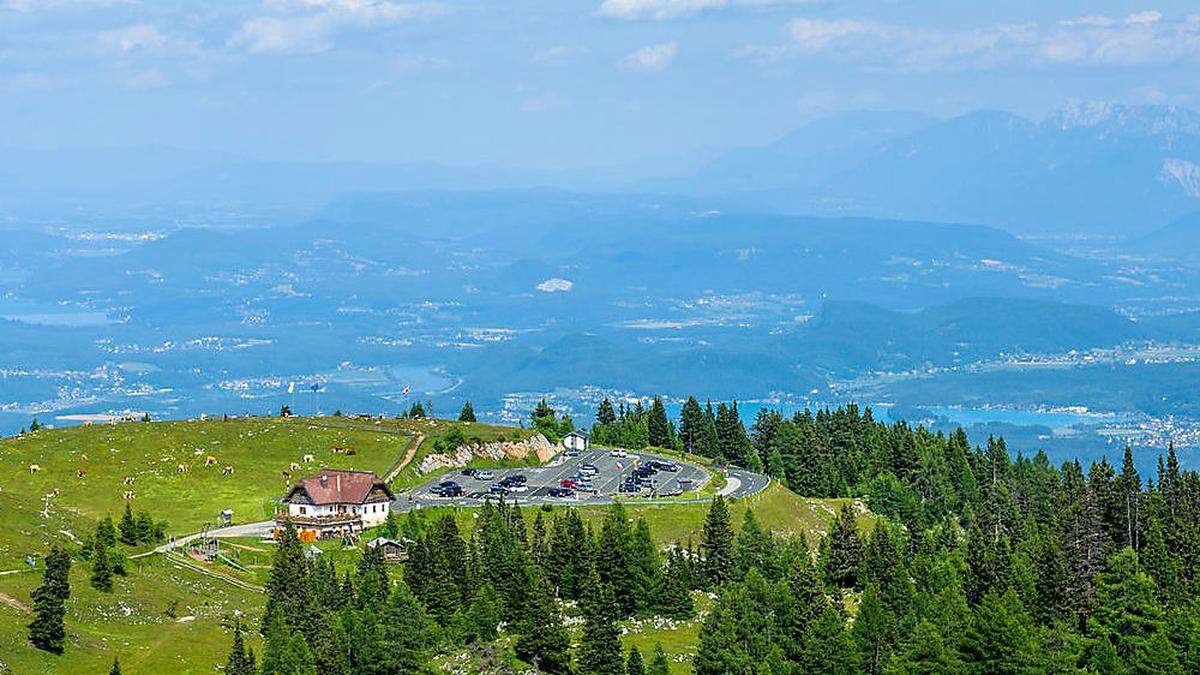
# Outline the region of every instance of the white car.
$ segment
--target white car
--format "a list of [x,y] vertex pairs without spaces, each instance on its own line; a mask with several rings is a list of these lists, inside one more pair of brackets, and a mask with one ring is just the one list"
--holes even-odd
[[512,484],[507,487],[509,491],[517,493],[522,493],[528,490],[527,486],[523,484]]
[[616,458],[623,458],[627,457],[627,452],[622,449],[614,449],[610,451],[610,456]]

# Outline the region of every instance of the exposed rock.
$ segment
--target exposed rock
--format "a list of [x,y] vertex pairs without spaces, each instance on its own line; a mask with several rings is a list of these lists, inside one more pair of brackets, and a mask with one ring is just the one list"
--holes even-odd
[[518,442],[498,441],[461,445],[454,452],[428,455],[419,462],[417,469],[420,474],[427,474],[436,472],[449,468],[458,468],[465,467],[477,458],[495,461],[508,460],[524,460],[534,453],[540,463],[545,463],[561,451],[562,447],[553,445],[540,433],[525,441]]

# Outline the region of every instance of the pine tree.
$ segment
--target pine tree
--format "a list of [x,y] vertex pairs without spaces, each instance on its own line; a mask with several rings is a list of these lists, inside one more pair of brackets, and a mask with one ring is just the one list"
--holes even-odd
[[462,422],[475,422],[477,421],[475,413],[471,402],[469,400],[464,403],[459,415],[458,420]]
[[121,543],[131,546],[136,546],[139,542],[137,523],[134,518],[132,510],[130,505],[126,502],[124,514],[118,526],[119,536]]
[[719,494],[713,501],[706,517],[701,545],[704,573],[709,584],[714,588],[733,578],[735,569],[734,548],[734,535],[731,524],[731,519],[726,502]]
[[581,605],[584,621],[577,661],[579,672],[589,675],[609,675],[620,672],[624,668],[619,630],[615,622],[618,610],[611,588],[601,582],[599,575],[593,570],[588,579],[587,591],[581,600]]
[[604,425],[613,425],[617,420],[617,416],[610,401],[606,396],[600,404],[597,412],[596,423]]
[[629,650],[628,657],[626,661],[625,671],[626,675],[646,675],[646,671],[641,653],[636,646],[631,646]]
[[64,550],[55,546],[46,557],[42,584],[32,593],[34,620],[28,625],[30,641],[36,648],[58,654],[62,654],[65,635],[65,602],[70,596],[69,574],[71,563],[70,555]]
[[427,655],[436,641],[435,630],[436,625],[414,594],[403,583],[394,588],[382,611],[378,627],[378,654],[376,658],[376,667],[379,672],[401,674],[418,672],[424,666]]
[[904,642],[897,657],[885,670],[891,675],[940,675],[944,673],[957,673],[963,671],[963,665],[959,656],[952,646],[948,645],[934,624],[923,620],[917,625],[909,639]]
[[887,652],[890,619],[880,597],[880,591],[877,583],[871,582],[866,585],[852,631],[853,639],[858,646],[864,668],[869,673],[877,673],[884,662]]
[[669,670],[669,662],[665,653],[662,648],[661,644],[656,644],[654,655],[649,664],[646,670],[646,675],[670,675]]
[[119,659],[116,657],[114,657],[113,664],[111,669],[109,675],[121,675],[121,669],[119,663]]
[[264,652],[259,675],[318,675],[311,652],[302,634],[292,631],[284,620],[282,614],[282,605],[278,605],[263,619],[266,624]]
[[90,582],[94,589],[104,592],[111,592],[113,588],[112,570],[111,561],[105,538],[96,535],[94,541],[91,559],[92,567]]
[[1157,600],[1152,579],[1138,567],[1137,554],[1127,547],[1109,557],[1105,571],[1098,575],[1096,592],[1097,598],[1096,609],[1088,623],[1088,632],[1097,639],[1112,642],[1119,659],[1131,666],[1146,660],[1149,639],[1164,626],[1162,609]]
[[232,646],[225,667],[224,675],[255,675],[256,671],[244,643],[241,623],[237,620],[234,624],[234,630]]
[[477,591],[467,614],[467,619],[472,637],[477,641],[482,642],[490,641],[496,638],[499,625],[503,618],[500,598],[493,585],[489,582],[485,582]]
[[993,590],[984,596],[976,609],[964,641],[964,656],[972,672],[1003,674],[1015,674],[1027,672],[1030,667],[1033,646],[1028,631],[1029,622],[1019,608],[1019,602],[1011,591],[1001,595]]
[[655,396],[651,405],[647,422],[647,433],[650,446],[661,448],[674,448],[674,433],[666,414],[663,402],[660,397]]
[[677,620],[689,620],[694,616],[695,612],[694,602],[688,585],[689,573],[687,569],[687,564],[680,550],[675,547],[668,555],[668,560],[659,585],[656,597],[655,610],[658,615]]
[[[266,588],[267,599],[262,628],[265,637],[268,626],[267,621],[277,614],[288,629],[298,630],[307,635],[312,631],[311,613],[312,609],[309,567],[304,550],[294,526],[289,522],[276,549]],[[267,656],[264,652],[263,658],[264,668],[267,661]]]
[[776,564],[775,544],[769,531],[764,530],[759,524],[752,509],[747,509],[744,514],[742,526],[736,537],[735,556],[737,563],[738,575],[743,576],[751,569],[757,569],[770,578],[776,578],[779,571]]
[[516,638],[514,647],[517,657],[549,673],[565,673],[570,671],[570,638],[563,624],[562,617],[551,588],[540,569],[534,568],[527,599],[520,617],[515,626]]
[[639,518],[630,536],[629,547],[629,572],[634,579],[633,609],[638,612],[648,612],[654,607],[658,600],[662,582],[662,565],[657,548],[652,539],[649,526],[644,518]]
[[854,509],[848,504],[841,508],[831,526],[830,533],[823,543],[828,545],[823,551],[822,567],[828,583],[845,588],[857,585],[859,581],[858,577],[863,551],[862,543],[859,537]]
[[708,421],[703,411],[694,397],[689,397],[681,409],[679,425],[679,437],[686,452],[698,455],[702,454],[705,433]]

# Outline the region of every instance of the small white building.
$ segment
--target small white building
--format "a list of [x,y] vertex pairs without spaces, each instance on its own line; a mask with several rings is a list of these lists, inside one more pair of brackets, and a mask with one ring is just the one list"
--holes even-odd
[[584,431],[576,430],[569,433],[563,438],[562,443],[564,447],[569,450],[576,450],[580,451],[585,450],[589,447],[589,434]]
[[377,526],[386,521],[394,496],[389,487],[372,472],[337,470],[325,470],[318,475],[304,478],[295,484],[282,501],[287,507],[287,512],[277,515],[276,522],[282,525],[284,521],[291,521],[305,539],[334,537],[361,532],[365,528]]

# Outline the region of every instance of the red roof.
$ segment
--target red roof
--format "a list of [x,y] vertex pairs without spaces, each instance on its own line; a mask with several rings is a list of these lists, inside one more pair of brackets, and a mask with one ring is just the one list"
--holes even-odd
[[284,501],[291,501],[298,491],[304,491],[314,505],[341,504],[363,504],[376,487],[382,488],[389,498],[394,497],[387,485],[372,472],[337,470],[326,470],[317,475],[301,479],[291,490]]

